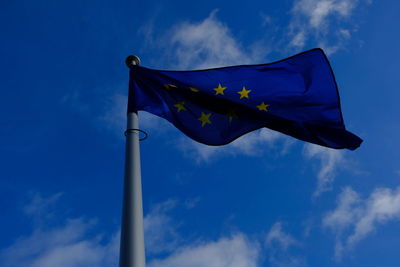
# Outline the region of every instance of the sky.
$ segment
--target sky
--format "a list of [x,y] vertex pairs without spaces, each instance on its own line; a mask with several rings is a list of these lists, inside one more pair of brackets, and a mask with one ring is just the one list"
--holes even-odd
[[167,122],[145,112],[139,112],[140,127],[150,135],[141,145],[143,200],[147,267],[189,267],[398,266],[400,237],[400,158],[399,89],[400,36],[396,25],[400,24],[398,1],[349,0],[217,1],[112,1],[108,0],[4,1],[0,2],[1,55],[0,76],[0,266],[5,267],[61,267],[118,266],[124,159],[128,70],[124,61],[129,54],[139,55],[143,66],[160,69],[184,70],[243,64],[256,64],[272,62],[319,46],[327,53],[339,87],[343,114],[347,129],[365,140],[357,151],[335,150],[309,144],[267,129],[252,132],[225,146],[209,147],[190,140]]

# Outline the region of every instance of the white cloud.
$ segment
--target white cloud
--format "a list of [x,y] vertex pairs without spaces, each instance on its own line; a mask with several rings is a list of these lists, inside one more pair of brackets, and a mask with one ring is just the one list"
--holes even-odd
[[150,267],[227,267],[254,267],[258,266],[259,256],[259,247],[257,243],[249,240],[242,234],[236,234],[227,238],[222,238],[216,241],[202,242],[181,247],[164,259],[159,259],[151,261],[148,265]]
[[3,267],[18,267],[22,266],[31,267],[50,267],[57,266],[61,267],[110,266],[117,264],[117,254],[119,243],[119,234],[115,234],[111,239],[105,240],[98,236],[91,238],[87,238],[88,231],[93,227],[94,221],[86,221],[82,219],[69,219],[63,226],[50,229],[36,228],[31,235],[17,239],[12,245],[0,252],[0,261]]
[[[44,267],[57,266],[61,267],[78,266],[113,266],[117,265],[116,258],[110,260],[106,258],[109,254],[107,250],[110,249],[109,248],[98,245],[98,242],[88,241],[83,241],[73,244],[54,248],[48,253],[41,258],[37,259],[32,265],[32,267]],[[118,244],[115,242],[116,246]]]
[[282,222],[276,222],[271,228],[267,235],[266,239],[266,243],[267,247],[272,247],[274,244],[279,246],[281,249],[286,250],[291,246],[296,245],[298,245],[298,243],[290,234],[286,233],[282,230]]
[[316,29],[320,30],[324,28],[328,27],[328,20],[331,16],[334,17],[339,17],[345,18],[351,15],[351,13],[358,3],[358,0],[300,0],[295,3],[292,11],[296,14],[301,14],[306,17],[310,26]]
[[337,201],[337,208],[324,217],[323,224],[325,227],[329,227],[337,233],[341,232],[349,225],[353,222],[360,212],[358,206],[361,200],[358,194],[349,187],[343,188],[343,190]]
[[[147,264],[150,267],[156,267],[160,266],[167,267],[171,266],[176,267],[225,267],[254,267],[258,266],[259,252],[258,242],[248,240],[246,236],[240,233],[227,237],[223,237],[215,241],[198,241],[190,242],[182,239],[176,230],[179,225],[168,213],[177,206],[177,201],[168,200],[168,201],[155,205],[145,217],[145,225],[146,253],[151,256],[152,260]],[[189,208],[191,208],[196,204],[191,204]]]
[[144,229],[146,248],[146,253],[150,254],[154,254],[170,252],[176,248],[179,242],[180,238],[176,230],[176,224],[168,214],[169,211],[175,207],[176,202],[172,200],[168,200],[168,201],[155,205],[144,218]]
[[300,31],[295,34],[290,42],[290,44],[291,46],[300,48],[304,47],[306,40],[306,35],[305,31]]
[[[17,238],[11,245],[0,251],[0,261],[2,267],[18,267],[22,266],[31,267],[51,267],[55,266],[64,267],[89,267],[96,266],[101,267],[118,266],[120,232],[118,231],[110,237],[106,238],[108,235],[101,233],[96,233],[95,228],[96,224],[96,220],[87,220],[80,218],[66,219],[63,224],[51,227],[52,221],[36,220],[33,231],[28,235]],[[144,225],[146,244],[146,252],[150,255],[161,253],[168,253],[175,249],[180,241],[180,238],[176,231],[177,224],[168,214],[176,205],[176,201],[170,200],[153,206],[144,218]],[[35,221],[35,217],[42,217],[51,219],[56,210],[56,202],[61,198],[62,192],[48,197],[44,197],[37,193],[31,195],[31,201],[24,208],[25,214],[29,216]]]
[[101,267],[116,266],[118,258],[119,238],[119,233],[114,234],[109,238],[105,238],[101,235],[92,235],[91,232],[96,224],[96,220],[86,220],[81,218],[71,219],[66,219],[62,225],[50,227],[55,208],[55,204],[61,198],[62,192],[48,197],[42,197],[39,193],[34,193],[31,200],[24,208],[24,212],[33,219],[35,223],[33,231],[29,235],[20,237],[13,242],[10,246],[0,251],[0,261],[2,267],[18,267],[22,266],[31,267],[86,267],[97,266]]
[[52,209],[52,208],[57,202],[63,194],[62,193],[58,193],[48,197],[44,197],[40,194],[36,192],[34,192],[31,196],[31,201],[24,208],[24,210],[25,214],[31,217],[36,225],[39,225],[44,222],[47,221],[52,218],[54,214],[48,211]]
[[[89,267],[96,266],[101,267],[118,266],[120,232],[118,231],[109,238],[105,238],[106,234],[95,232],[96,220],[86,220],[78,217],[77,219],[66,219],[64,224],[49,228],[49,222],[39,221],[44,223],[35,225],[33,231],[28,235],[17,238],[11,245],[0,251],[0,261],[2,267],[17,267],[21,266],[32,267]],[[169,200],[154,205],[144,217],[144,227],[147,256],[153,257],[161,255],[158,259],[150,262],[148,266],[255,266],[258,255],[257,243],[249,242],[244,235],[239,234],[226,238],[222,238],[218,241],[186,243],[186,245],[182,245],[183,241],[176,230],[179,225],[169,214],[176,206],[177,202],[173,200]],[[57,210],[55,204],[60,199],[61,193],[44,198],[40,194],[34,193],[30,202],[23,208],[27,216],[43,216],[50,218],[47,214],[53,214],[53,210]],[[181,204],[186,208],[193,208],[199,200],[192,199],[187,203]],[[199,259],[190,259],[198,254]],[[203,265],[190,265],[192,264],[205,264]]]
[[288,233],[283,230],[283,222],[276,222],[271,228],[266,237],[265,243],[269,253],[269,261],[271,266],[288,267],[294,267],[307,266],[305,259],[290,252],[291,248],[301,246],[301,243],[298,241]]
[[354,22],[353,17],[355,13],[355,9],[363,3],[369,4],[369,1],[359,0],[296,0],[291,11],[292,15],[292,20],[289,26],[290,45],[296,48],[303,48],[309,40],[313,40],[329,54],[331,54],[342,48],[351,37],[351,33],[357,23]]
[[[76,219],[66,219],[64,224],[49,228],[46,223],[36,226],[31,234],[18,238],[8,247],[0,251],[0,261],[4,267],[15,267],[19,266],[34,267],[94,267],[118,266],[119,242],[119,231],[107,238],[105,237],[110,235],[95,233],[96,220]],[[214,240],[199,239],[195,241],[183,240],[179,235],[176,230],[179,225],[169,214],[177,205],[177,201],[169,200],[153,206],[144,218],[145,224],[146,251],[150,259],[147,266],[152,267],[225,267],[257,267],[261,265],[263,259],[261,255],[262,249],[257,240],[250,240],[244,233],[237,233]],[[299,257],[294,257],[287,252],[292,247],[299,246],[299,242],[294,239],[290,234],[283,232],[282,223],[275,223],[265,238],[265,244],[271,255],[270,260],[271,266],[306,266],[305,261]],[[47,198],[34,193],[31,202],[25,208],[26,213],[30,215],[35,211],[40,211],[39,214],[45,214],[53,209],[62,194],[56,194]]]
[[360,217],[355,226],[355,230],[353,234],[348,238],[348,244],[353,245],[362,239],[368,234],[375,229],[376,224],[380,223],[384,223],[392,219],[400,219],[400,188],[393,190],[386,188],[378,188],[373,192],[367,200],[365,211]]
[[365,199],[361,199],[358,193],[349,187],[344,189],[338,198],[338,205],[334,210],[326,214],[323,219],[323,226],[330,229],[334,232],[336,237],[335,252],[335,259],[341,260],[343,253],[352,248],[359,242],[373,232],[379,224],[383,224],[391,220],[400,220],[400,187],[394,190],[387,188],[378,188],[373,191],[369,197]]
[[349,30],[347,29],[340,29],[339,32],[342,37],[346,39],[347,39],[351,38],[351,34]]
[[197,69],[214,67],[230,65],[254,63],[263,58],[265,54],[265,49],[258,45],[251,46],[245,50],[238,40],[234,38],[228,27],[216,18],[217,9],[215,10],[204,20],[197,23],[185,22],[175,26],[171,33],[168,34],[168,39],[173,56],[172,62],[173,67],[184,69],[193,68]]
[[47,212],[51,206],[53,206],[60,198],[63,194],[61,193],[57,193],[51,196],[47,197],[47,198],[36,192],[32,194],[32,198],[30,202],[24,208],[24,212],[28,215],[39,215]]
[[[17,267],[21,266],[32,267],[90,267],[94,266],[101,267],[118,266],[119,240],[120,233],[118,232],[108,239],[104,238],[105,235],[92,233],[96,224],[95,220],[73,219],[67,219],[63,225],[51,228],[45,228],[46,224],[36,227],[30,235],[19,238],[7,248],[0,251],[0,261],[3,267]],[[254,267],[258,266],[260,251],[258,241],[249,241],[244,234],[238,233],[228,237],[223,237],[215,241],[206,241],[184,242],[176,231],[178,225],[168,213],[177,206],[177,201],[170,200],[154,205],[144,219],[147,256],[151,256],[147,266],[154,267],[162,266],[187,267]],[[27,205],[28,212],[40,209],[44,214],[48,203],[53,204],[58,198],[58,194],[48,198],[34,197],[33,202]],[[191,208],[196,204],[191,204]]]
[[317,187],[314,193],[314,197],[318,196],[323,192],[331,190],[333,181],[336,174],[338,168],[344,164],[345,160],[342,151],[328,148],[312,144],[306,144],[304,147],[304,155],[308,158],[315,158],[320,160],[320,169],[317,176],[318,178]]
[[280,153],[285,153],[294,141],[279,133],[265,128],[251,132],[241,137],[229,144],[224,146],[207,146],[191,140],[186,137],[182,137],[180,140],[179,146],[186,155],[196,159],[199,162],[206,162],[214,158],[224,155],[238,155],[236,154],[251,156],[255,156],[263,154],[267,149],[270,153],[271,148],[275,146],[278,142],[282,145],[279,150]]

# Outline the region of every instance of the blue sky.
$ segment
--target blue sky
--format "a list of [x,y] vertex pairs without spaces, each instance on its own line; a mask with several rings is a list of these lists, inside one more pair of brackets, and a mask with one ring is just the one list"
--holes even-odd
[[0,86],[0,160],[1,164],[0,189],[0,265],[6,267],[22,266],[37,267],[118,266],[118,256],[124,158],[124,135],[128,72],[123,60],[131,53],[140,56],[143,66],[164,69],[193,69],[240,64],[254,64],[271,62],[314,47],[321,47],[327,52],[339,86],[344,118],[348,129],[365,140],[357,151],[332,150],[308,144],[269,130],[255,131],[224,147],[208,147],[191,141],[166,122],[146,113],[139,114],[141,127],[149,133],[149,138],[141,144],[146,248],[148,267],[176,267],[355,266],[399,266],[400,203],[399,110],[398,70],[400,39],[396,25],[400,25],[398,1],[339,0],[247,1],[242,3],[229,1],[69,1],[18,1],[1,1],[0,8],[1,47]]

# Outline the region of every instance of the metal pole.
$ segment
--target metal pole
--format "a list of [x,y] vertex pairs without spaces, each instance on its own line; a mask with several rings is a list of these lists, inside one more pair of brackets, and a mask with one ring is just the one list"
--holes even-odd
[[[120,257],[120,267],[145,267],[145,256],[144,233],[143,219],[142,194],[140,156],[139,135],[138,114],[135,112],[128,112],[127,117],[126,146],[125,163],[124,193],[123,200],[123,210],[121,226]],[[127,63],[132,64],[139,65],[140,61],[138,57],[132,56],[127,58]]]

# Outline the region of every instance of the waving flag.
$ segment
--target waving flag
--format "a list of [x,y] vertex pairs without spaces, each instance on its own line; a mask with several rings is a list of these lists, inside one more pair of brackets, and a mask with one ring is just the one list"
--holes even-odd
[[360,146],[362,140],[357,136],[346,130],[341,111],[339,94],[333,73],[325,54],[321,49],[314,49],[280,61],[268,64],[235,66],[203,70],[187,71],[165,71],[149,69],[139,66],[132,66],[130,70],[130,82],[128,108],[128,112],[143,110],[166,119],[191,138],[201,143],[209,145],[224,145],[249,132],[264,127],[272,129],[304,141],[332,148],[347,148],[353,150]]

